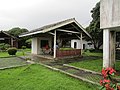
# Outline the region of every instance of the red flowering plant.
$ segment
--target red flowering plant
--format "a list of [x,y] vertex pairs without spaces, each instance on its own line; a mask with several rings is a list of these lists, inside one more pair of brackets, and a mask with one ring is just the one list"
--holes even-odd
[[100,90],[120,90],[120,83],[116,83],[116,82],[113,78],[112,80],[112,76],[114,76],[116,72],[113,68],[109,67],[110,68],[103,68],[102,70],[102,74],[103,78],[104,79],[100,80],[100,84],[101,86]]

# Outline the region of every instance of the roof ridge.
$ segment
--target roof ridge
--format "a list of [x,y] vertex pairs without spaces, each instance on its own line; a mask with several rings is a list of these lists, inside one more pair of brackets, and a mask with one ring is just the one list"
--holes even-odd
[[51,27],[62,23],[68,22],[76,19],[74,18],[71,18],[67,19],[57,22],[46,25],[43,26],[39,28],[31,30],[32,31],[26,32],[22,34],[21,35],[29,33],[38,31],[42,31],[43,30]]
[[[33,30],[35,30],[46,27],[46,26],[50,26],[61,22],[67,22],[65,21],[75,20],[75,18],[68,18],[70,19],[61,20],[63,21],[58,21],[54,23],[48,24],[36,29]],[[33,31],[32,29],[31,31]]]

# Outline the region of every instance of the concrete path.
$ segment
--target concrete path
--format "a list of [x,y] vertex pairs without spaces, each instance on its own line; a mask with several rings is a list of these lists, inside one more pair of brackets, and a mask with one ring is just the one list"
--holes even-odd
[[28,64],[26,61],[17,57],[10,57],[8,58],[0,58],[0,69],[2,69],[14,67],[23,66]]
[[58,69],[58,71],[61,71],[66,74],[81,80],[92,83],[93,84],[99,85],[99,82],[102,78],[101,74],[100,74],[96,72],[91,71],[83,69],[75,68],[77,67],[70,66],[66,64],[60,64],[56,62],[51,62],[47,63],[43,63],[46,65],[50,66],[50,67]]
[[[89,82],[93,84],[99,85],[99,82],[101,78],[102,78],[100,74],[89,70],[90,71],[83,69],[81,69],[70,66],[66,64],[65,65],[63,61],[63,63],[56,61],[43,58],[42,58],[35,56],[29,56],[26,58],[31,58],[32,61],[38,63],[38,64],[42,64],[42,65],[51,69],[59,71],[73,77],[84,81]],[[24,57],[20,57],[23,58],[24,60]]]

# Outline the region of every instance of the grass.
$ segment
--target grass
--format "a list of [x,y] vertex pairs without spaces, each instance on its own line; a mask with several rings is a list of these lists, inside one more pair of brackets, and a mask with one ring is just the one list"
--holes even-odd
[[[85,52],[84,55],[83,60],[78,62],[71,63],[69,64],[77,67],[82,68],[83,68],[91,70],[98,72],[101,72],[103,64],[102,55],[102,53],[97,53]],[[118,70],[120,70],[120,61],[116,61],[116,65],[115,69]],[[92,57],[92,58],[91,59],[91,57]],[[86,60],[85,61],[85,59],[86,59]]]
[[67,75],[57,72],[55,72],[39,65],[31,65],[31,66],[15,68],[12,69],[0,70],[0,88],[3,90],[96,90],[96,86],[82,81],[80,81],[71,77],[68,77]]
[[[11,56],[7,53],[9,52],[0,52],[0,58],[5,58],[12,57],[14,56]],[[22,49],[18,49],[17,54],[16,52],[16,56],[23,56],[23,52]],[[32,51],[30,50],[32,49],[26,49],[23,51],[28,52]]]
[[95,56],[102,57],[103,55],[103,53],[98,53],[94,52],[90,53],[92,52],[84,52],[84,54],[82,55],[87,56]]
[[80,68],[82,68],[92,70],[97,72],[101,72],[102,66],[102,60],[98,59],[100,60],[87,60],[73,63],[71,63],[69,64]]

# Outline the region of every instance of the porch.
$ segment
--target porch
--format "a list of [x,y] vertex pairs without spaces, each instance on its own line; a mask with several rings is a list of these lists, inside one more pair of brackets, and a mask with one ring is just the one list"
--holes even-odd
[[[73,18],[71,19],[65,20],[60,22],[48,25],[31,31],[22,35],[20,35],[20,37],[29,36],[33,37],[32,38],[32,54],[43,56],[45,57],[48,56],[52,57],[54,59],[59,58],[72,57],[81,56],[82,54],[83,45],[82,44],[82,40],[86,34],[89,37],[91,37],[77,21]],[[71,40],[73,39],[77,39],[81,41],[80,44],[81,46],[78,48],[76,44],[77,43],[73,43],[75,44],[73,48],[71,48]],[[68,48],[67,50],[63,50],[66,48]]]

